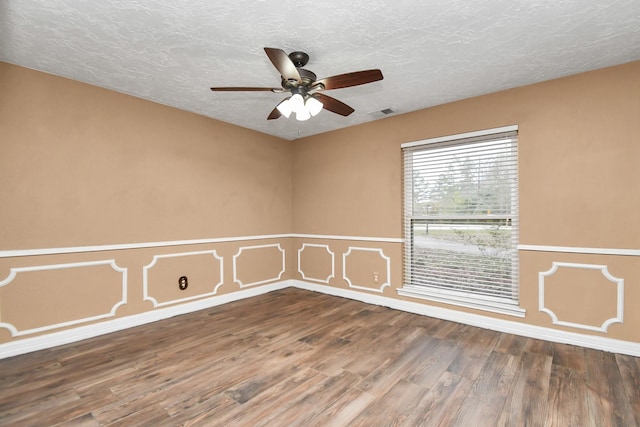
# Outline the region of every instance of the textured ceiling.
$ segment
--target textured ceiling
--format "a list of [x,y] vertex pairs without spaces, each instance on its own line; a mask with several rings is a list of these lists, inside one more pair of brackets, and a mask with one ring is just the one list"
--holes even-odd
[[[640,59],[640,0],[353,0],[277,1],[255,0],[132,0],[0,0],[0,60],[118,91],[288,139],[307,136],[378,119],[382,109],[391,108],[398,114],[495,91]],[[312,57],[306,67],[321,77],[380,67],[385,80],[367,85],[325,92],[356,108],[352,116],[344,117],[325,111],[305,122],[283,118],[267,121],[267,116],[284,95],[267,92],[213,93],[210,86],[279,86],[280,76],[263,51],[263,47],[305,51]]]

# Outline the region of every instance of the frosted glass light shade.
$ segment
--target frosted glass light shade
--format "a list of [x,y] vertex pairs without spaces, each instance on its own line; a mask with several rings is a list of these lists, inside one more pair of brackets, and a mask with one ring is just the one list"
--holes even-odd
[[303,108],[302,108],[297,111],[296,112],[296,119],[299,121],[304,121],[308,120],[311,116],[311,115],[307,109],[306,109],[303,104]]
[[309,97],[307,100],[305,105],[311,116],[316,116],[323,108],[323,104],[319,101],[313,97]]
[[292,112],[293,112],[293,107],[292,109],[290,98],[287,98],[279,104],[278,104],[276,108],[280,111],[281,114],[287,118],[289,118]]
[[297,113],[301,110],[304,109],[304,100],[302,96],[299,93],[295,93],[289,100],[290,106],[291,104],[291,109]]

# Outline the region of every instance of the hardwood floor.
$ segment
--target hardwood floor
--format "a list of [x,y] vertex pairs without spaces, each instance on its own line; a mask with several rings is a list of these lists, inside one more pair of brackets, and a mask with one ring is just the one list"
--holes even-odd
[[291,288],[65,346],[0,360],[0,424],[15,426],[71,425],[76,426],[219,426],[635,426],[640,425],[640,359],[632,357],[520,337],[388,309],[340,298]]

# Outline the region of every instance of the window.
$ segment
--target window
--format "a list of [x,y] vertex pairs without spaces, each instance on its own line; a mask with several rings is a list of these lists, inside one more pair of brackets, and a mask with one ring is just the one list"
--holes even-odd
[[518,213],[517,126],[503,128],[403,144],[404,170],[404,232],[405,236],[404,269],[405,279],[403,288],[398,290],[399,294],[520,316],[525,314],[518,306]]

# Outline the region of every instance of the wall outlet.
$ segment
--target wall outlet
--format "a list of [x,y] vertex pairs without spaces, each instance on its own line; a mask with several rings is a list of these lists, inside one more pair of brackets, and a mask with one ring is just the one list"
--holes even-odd
[[380,279],[379,277],[379,273],[377,272],[373,272],[373,282],[377,284],[378,284]]

